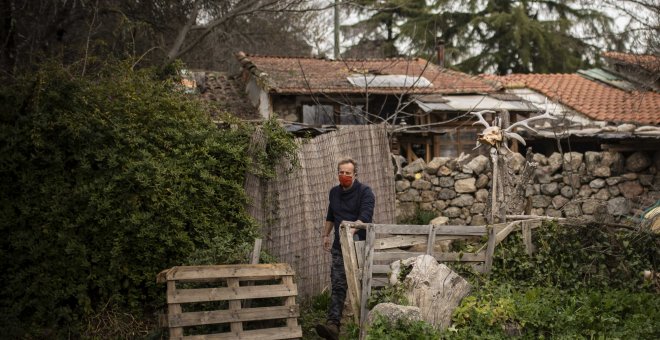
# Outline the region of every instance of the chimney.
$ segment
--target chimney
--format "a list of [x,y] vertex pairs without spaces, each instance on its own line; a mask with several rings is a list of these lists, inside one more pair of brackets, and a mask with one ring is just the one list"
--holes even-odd
[[444,40],[438,38],[437,43],[437,48],[436,46],[437,52],[437,57],[438,61],[437,62],[440,67],[444,68],[445,66],[445,53]]

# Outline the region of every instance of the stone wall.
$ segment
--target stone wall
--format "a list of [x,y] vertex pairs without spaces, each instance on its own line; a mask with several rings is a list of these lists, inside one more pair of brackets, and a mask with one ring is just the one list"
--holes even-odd
[[[527,185],[525,194],[528,212],[534,215],[546,215],[555,217],[614,218],[633,215],[656,202],[660,197],[660,150],[654,153],[637,152],[627,155],[615,152],[555,153],[548,157],[538,153],[533,156],[536,167],[533,183]],[[484,213],[492,178],[491,164],[487,157],[480,155],[469,159],[452,159],[438,156],[427,164],[421,158],[403,168],[402,175],[396,182],[397,216],[401,218],[414,213],[417,208],[437,213],[448,218],[451,225],[482,225],[486,223]],[[512,154],[506,162],[515,173],[521,171],[526,161],[521,154]]]

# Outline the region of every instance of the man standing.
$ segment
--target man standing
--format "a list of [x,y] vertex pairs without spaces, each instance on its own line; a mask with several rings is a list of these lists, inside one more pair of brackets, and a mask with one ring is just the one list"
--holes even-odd
[[[331,304],[328,312],[326,324],[320,324],[316,326],[317,334],[326,339],[338,339],[340,323],[347,290],[347,284],[339,237],[339,226],[344,221],[371,223],[375,204],[375,197],[370,187],[356,180],[357,172],[357,163],[349,158],[338,162],[338,174],[339,184],[330,190],[328,210],[323,232],[323,243],[324,249],[332,253],[331,278]],[[366,236],[366,230],[362,229],[356,232],[358,238],[363,241]],[[330,235],[334,228],[334,238],[331,243]]]

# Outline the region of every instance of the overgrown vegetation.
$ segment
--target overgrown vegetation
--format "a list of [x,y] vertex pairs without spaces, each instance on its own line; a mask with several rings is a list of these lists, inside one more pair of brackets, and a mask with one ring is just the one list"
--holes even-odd
[[[257,233],[256,224],[244,209],[247,198],[242,186],[246,170],[259,168],[262,175],[272,175],[273,157],[293,154],[295,144],[272,122],[267,123],[265,156],[254,157],[267,163],[253,165],[246,153],[253,128],[227,118],[233,128],[217,129],[201,104],[179,91],[172,80],[163,80],[152,70],[133,71],[131,63],[110,62],[88,69],[85,76],[75,66],[45,65],[37,72],[19,76],[0,89],[0,219],[2,271],[0,297],[1,328],[5,337],[77,337],[80,333],[92,337],[99,321],[119,315],[124,319],[153,319],[153,313],[164,305],[164,287],[155,283],[157,272],[175,265],[243,262]],[[143,332],[144,324],[138,323],[136,332]]]
[[[642,270],[657,271],[660,258],[660,235],[648,231],[614,228],[596,224],[576,225],[563,225],[548,223],[534,231],[534,243],[537,249],[531,257],[527,255],[519,232],[514,232],[496,248],[493,272],[488,276],[477,274],[461,266],[451,266],[473,284],[473,291],[454,312],[452,326],[441,333],[424,333],[426,328],[408,325],[402,326],[376,322],[368,332],[370,338],[409,339],[502,339],[508,338],[539,339],[559,338],[564,339],[660,339],[660,299],[657,283],[643,281]],[[396,288],[389,287],[373,293],[369,306],[381,302],[401,303]],[[349,339],[357,339],[359,331],[353,326],[346,335]]]

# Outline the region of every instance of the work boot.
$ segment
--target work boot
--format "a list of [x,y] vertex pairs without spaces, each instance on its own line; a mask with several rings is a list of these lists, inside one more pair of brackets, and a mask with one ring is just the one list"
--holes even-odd
[[315,327],[317,334],[321,337],[325,339],[334,340],[338,340],[339,338],[339,326],[336,324],[332,323],[329,323],[325,324],[317,324]]

